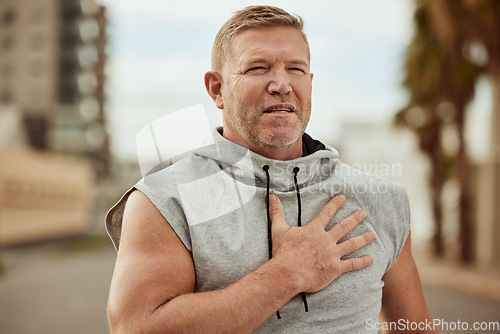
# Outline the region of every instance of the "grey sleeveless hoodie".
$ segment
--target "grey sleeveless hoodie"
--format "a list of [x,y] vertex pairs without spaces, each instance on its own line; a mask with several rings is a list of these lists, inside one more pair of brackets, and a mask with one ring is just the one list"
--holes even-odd
[[[220,136],[215,144],[195,151],[187,157],[168,167],[161,166],[138,182],[108,213],[106,220],[107,230],[116,248],[119,248],[122,216],[127,197],[134,188],[144,193],[158,209],[193,256],[196,273],[196,291],[217,290],[233,283],[265,262],[269,259],[271,243],[266,199],[269,193],[277,194],[283,204],[287,223],[291,226],[306,225],[332,197],[341,193],[346,196],[346,203],[336,214],[327,229],[360,208],[367,212],[367,219],[351,231],[345,238],[350,238],[369,230],[375,231],[376,241],[347,256],[354,257],[370,254],[376,259],[371,266],[342,275],[320,292],[306,295],[306,301],[300,296],[293,297],[279,312],[281,319],[274,316],[261,326],[257,333],[340,333],[344,334],[377,333],[369,324],[377,323],[380,312],[383,282],[382,277],[394,263],[409,233],[410,215],[406,193],[401,186],[375,176],[362,173],[342,163],[338,158],[338,153],[331,147],[319,145],[321,149],[304,157],[289,161],[272,160],[259,155],[237,144],[226,140]],[[318,143],[305,134],[303,140],[307,145]]]

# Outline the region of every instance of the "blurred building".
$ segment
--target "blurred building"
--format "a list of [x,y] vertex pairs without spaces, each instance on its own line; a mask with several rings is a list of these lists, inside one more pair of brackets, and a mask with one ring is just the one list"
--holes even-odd
[[[104,95],[105,70],[106,26],[107,22],[105,8],[92,0],[0,0],[0,113],[10,114],[9,119],[16,118],[20,120],[20,131],[25,133],[25,143],[31,147],[42,150],[80,156],[91,161],[99,178],[109,174],[110,159],[108,137],[105,130]],[[0,125],[2,131],[6,125]]]
[[105,96],[106,27],[107,23],[105,8],[92,0],[0,0],[0,162],[0,246],[81,232],[87,229],[92,222],[94,206],[93,187],[96,179],[105,179],[109,174],[110,158],[108,136],[105,130],[106,122],[104,110]]

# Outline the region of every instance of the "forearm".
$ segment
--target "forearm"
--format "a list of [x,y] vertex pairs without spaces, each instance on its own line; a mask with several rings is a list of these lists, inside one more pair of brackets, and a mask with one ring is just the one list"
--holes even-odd
[[115,333],[133,333],[138,332],[161,333],[252,333],[258,328],[290,299],[300,292],[295,281],[291,280],[286,268],[276,259],[272,259],[254,271],[245,276],[233,284],[217,291],[184,294],[180,295],[161,305],[152,313],[142,315],[140,319],[129,319],[121,324],[121,329],[116,327]]

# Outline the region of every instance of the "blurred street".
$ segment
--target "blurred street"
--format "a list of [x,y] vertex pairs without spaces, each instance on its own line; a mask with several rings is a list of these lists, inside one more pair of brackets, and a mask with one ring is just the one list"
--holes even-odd
[[[487,334],[496,334],[500,333],[500,302],[478,298],[473,296],[442,288],[433,287],[430,281],[424,287],[426,299],[430,310],[435,320],[441,320],[448,323],[448,330],[444,327],[440,327],[442,334],[468,333]],[[483,325],[493,323],[495,327],[491,330],[472,330],[472,326],[478,322]],[[459,323],[469,327],[469,330],[452,330],[454,325]]]
[[65,333],[83,334],[94,333],[107,333],[106,305],[107,301],[107,293],[112,273],[116,253],[112,246],[106,247],[100,246],[93,250],[85,251],[71,251],[65,248],[59,243],[50,243],[14,248],[1,251],[0,255],[4,263],[5,271],[0,277],[0,333],[6,334]]
[[[98,237],[88,240],[68,240],[3,249],[0,253],[5,269],[4,273],[0,277],[0,334],[88,334],[107,333],[106,306],[108,290],[115,259],[115,251],[105,238]],[[500,322],[500,300],[488,300],[473,295],[473,289],[467,294],[439,287],[450,280],[458,281],[460,274],[449,269],[426,264],[421,270],[424,281],[426,298],[434,318],[452,323],[465,322],[470,326],[475,322]],[[465,333],[498,334],[500,331],[460,331],[454,330],[441,333]],[[500,282],[498,278],[490,280],[489,290],[493,292]],[[466,277],[471,286],[478,284],[478,279]],[[439,278],[433,278],[432,274],[443,275],[442,270],[447,270],[446,275]],[[451,282],[455,288],[459,288],[458,284]]]

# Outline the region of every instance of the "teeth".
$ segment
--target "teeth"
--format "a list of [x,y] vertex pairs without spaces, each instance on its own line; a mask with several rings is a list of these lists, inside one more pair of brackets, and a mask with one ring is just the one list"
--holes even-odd
[[271,110],[267,110],[266,112],[273,113],[273,112],[277,112],[286,113],[291,112],[291,109],[269,109]]

